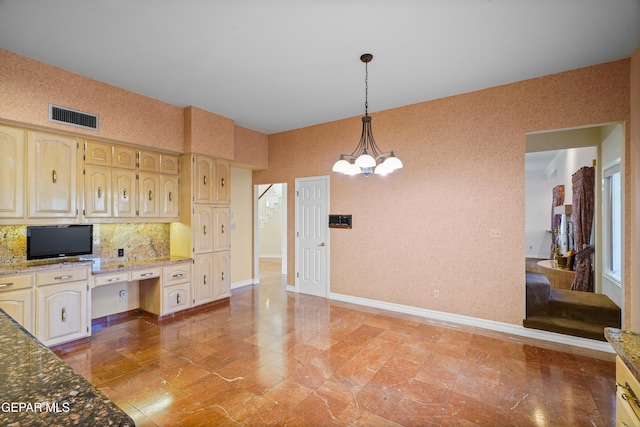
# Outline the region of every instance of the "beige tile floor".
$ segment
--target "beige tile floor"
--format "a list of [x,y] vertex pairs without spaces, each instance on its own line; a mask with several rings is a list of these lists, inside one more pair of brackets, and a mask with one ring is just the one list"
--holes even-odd
[[613,426],[615,417],[615,356],[482,330],[436,322],[285,291],[277,260],[266,260],[261,263],[261,284],[234,290],[229,303],[159,323],[145,316],[133,317],[93,332],[90,342],[57,350],[59,355],[133,417],[138,426],[245,426],[279,425],[302,426],[352,425],[375,426]]

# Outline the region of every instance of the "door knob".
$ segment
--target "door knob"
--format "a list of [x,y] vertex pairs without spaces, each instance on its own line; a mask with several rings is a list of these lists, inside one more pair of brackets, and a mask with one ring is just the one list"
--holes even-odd
[[321,245],[319,246],[324,247],[325,246],[325,242],[323,242],[319,244]]

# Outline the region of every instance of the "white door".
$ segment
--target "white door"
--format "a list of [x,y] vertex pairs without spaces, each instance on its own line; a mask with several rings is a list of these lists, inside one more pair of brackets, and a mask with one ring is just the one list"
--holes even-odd
[[299,292],[324,297],[328,296],[329,283],[328,279],[329,275],[328,209],[329,177],[300,178],[296,180],[296,242],[297,246],[296,255],[296,284]]

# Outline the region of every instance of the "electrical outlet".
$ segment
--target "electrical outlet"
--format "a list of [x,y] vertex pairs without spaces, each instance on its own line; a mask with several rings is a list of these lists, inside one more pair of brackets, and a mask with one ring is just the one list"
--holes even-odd
[[125,249],[121,248],[119,249],[118,250],[118,257],[123,257],[124,255],[124,250]]
[[499,229],[491,229],[490,228],[489,233],[490,238],[494,239],[498,239],[502,237],[501,234],[501,230]]
[[440,295],[439,292],[439,290],[434,290],[433,293],[433,297],[436,299],[438,299]]
[[127,291],[125,290],[121,290],[119,293],[119,301],[124,302],[122,301],[126,301],[127,297]]

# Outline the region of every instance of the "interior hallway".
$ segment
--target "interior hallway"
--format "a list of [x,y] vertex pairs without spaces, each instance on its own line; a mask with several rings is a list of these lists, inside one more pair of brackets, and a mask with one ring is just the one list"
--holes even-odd
[[288,425],[394,425],[417,426],[458,425],[579,426],[612,426],[615,420],[615,370],[614,355],[515,337],[483,330],[432,322],[424,319],[298,294],[285,292],[278,260],[261,260],[261,284],[234,290],[229,303],[159,323],[141,315],[95,331],[90,342],[56,352],[134,418],[137,426]]

